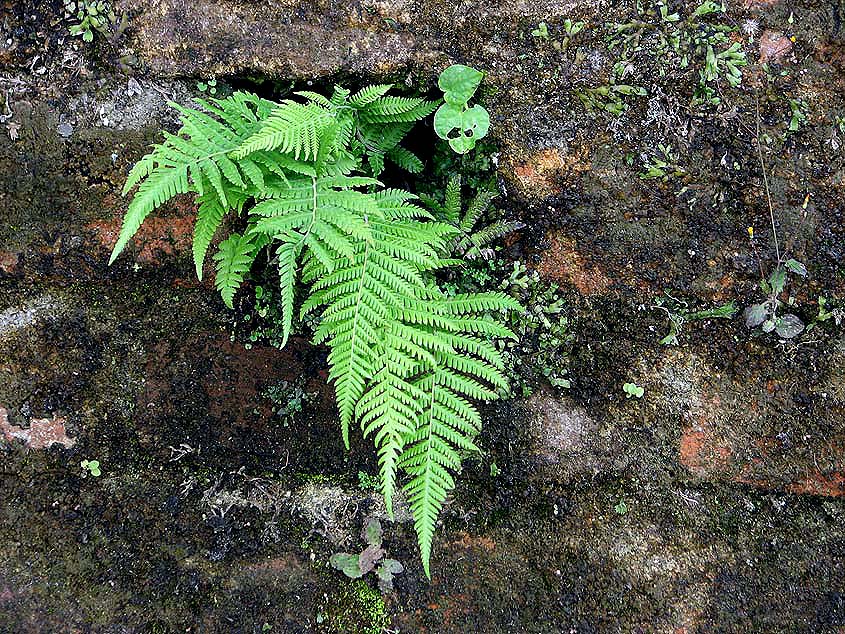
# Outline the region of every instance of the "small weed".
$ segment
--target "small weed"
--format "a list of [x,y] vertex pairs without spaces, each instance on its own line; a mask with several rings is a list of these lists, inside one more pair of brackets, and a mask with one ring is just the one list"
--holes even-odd
[[638,84],[654,83],[652,77],[670,77],[677,80],[684,74],[697,72],[697,81],[689,102],[696,108],[715,106],[722,102],[721,83],[733,88],[740,85],[742,78],[742,68],[748,64],[741,42],[734,41],[733,35],[737,27],[722,22],[726,10],[723,4],[706,0],[697,6],[685,20],[678,12],[671,11],[669,3],[660,0],[652,4],[637,3],[636,15],[626,23],[609,23],[605,25],[606,39],[608,50],[617,52],[608,83],[602,86],[580,90],[576,93],[585,107],[592,112],[604,112],[617,117],[627,110],[631,97],[645,97],[649,93]]
[[376,519],[370,518],[362,531],[362,538],[367,545],[361,553],[357,554],[343,553],[335,553],[329,560],[330,565],[352,579],[359,578],[374,570],[379,580],[379,587],[384,593],[393,589],[393,576],[402,573],[404,569],[401,563],[394,559],[385,558],[386,551],[382,546],[383,531],[380,522]]
[[285,427],[289,426],[301,413],[306,405],[314,400],[316,393],[309,393],[304,390],[307,380],[305,376],[299,376],[293,382],[283,381],[271,386],[264,391],[263,396],[271,400],[273,404],[272,412],[280,419]]
[[[762,303],[753,304],[745,309],[744,314],[746,325],[750,328],[760,327],[764,333],[774,332],[783,339],[791,339],[800,334],[804,329],[804,325],[800,318],[791,313],[779,315],[778,311],[784,304],[779,298],[786,289],[790,276],[796,275],[802,277],[807,277],[807,269],[803,264],[793,259],[788,259],[783,264],[776,267],[768,279],[762,279],[760,283],[761,290],[768,295]],[[794,298],[790,297],[786,300],[789,306],[795,305]]]
[[818,324],[826,322],[832,319],[838,327],[845,319],[845,308],[842,307],[830,308],[828,301],[825,297],[819,296],[817,301],[818,307],[817,315],[807,327],[806,332],[813,330]]
[[86,472],[92,476],[97,477],[101,476],[100,464],[98,460],[82,460],[80,464],[82,469]]
[[206,82],[199,82],[195,85],[199,91],[211,95],[217,95],[217,83],[216,79],[211,79]]
[[622,115],[628,109],[628,103],[624,100],[624,96],[647,96],[647,90],[642,87],[616,83],[593,88],[589,88],[576,93],[584,106],[589,112],[603,111],[617,117]]
[[634,397],[638,399],[642,398],[645,390],[641,387],[632,382],[625,382],[622,387],[627,399]]
[[540,22],[535,30],[530,31],[533,38],[544,41],[550,41],[554,49],[561,51],[567,49],[572,39],[586,27],[585,21],[573,21],[568,18],[563,21],[562,29],[565,36],[559,39],[552,39],[549,30],[548,25],[544,22]]
[[679,345],[679,337],[685,324],[689,322],[711,319],[732,319],[739,310],[733,301],[714,308],[705,309],[694,311],[689,309],[687,303],[666,293],[664,297],[658,298],[652,308],[664,311],[669,319],[669,332],[659,341],[663,345]]
[[639,173],[639,177],[644,180],[651,179],[661,179],[667,182],[670,178],[683,176],[687,173],[679,164],[679,154],[672,150],[671,146],[667,144],[658,144],[658,154],[651,156],[643,155],[643,163],[644,171]]
[[614,511],[619,515],[622,516],[626,515],[628,511],[628,507],[624,499],[618,502],[614,507]]
[[371,490],[378,491],[381,485],[378,476],[374,476],[362,471],[358,471],[357,478],[358,476],[358,485],[361,490]]
[[805,101],[801,99],[789,99],[790,114],[790,118],[787,130],[787,136],[796,132],[798,132],[808,119],[806,114],[808,107]]
[[531,31],[532,38],[533,37],[541,39],[548,40],[550,37],[547,24],[544,22],[540,22],[537,27],[537,28]]
[[118,17],[110,3],[104,0],[64,0],[65,18],[74,21],[68,28],[70,36],[81,36],[84,42],[93,42],[95,31],[106,37],[113,43],[128,29],[128,18],[125,13]]

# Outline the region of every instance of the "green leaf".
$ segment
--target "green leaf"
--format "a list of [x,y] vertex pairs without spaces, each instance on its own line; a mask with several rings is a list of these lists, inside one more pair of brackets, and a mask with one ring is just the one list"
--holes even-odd
[[336,553],[330,557],[329,562],[332,567],[342,572],[348,577],[354,579],[362,577],[363,573],[359,565],[359,555],[344,553]]
[[802,277],[806,277],[808,273],[806,266],[794,259],[788,259],[785,263],[786,268],[790,271],[799,275]]
[[787,314],[777,319],[775,323],[775,331],[782,339],[790,339],[795,337],[801,333],[804,329],[804,325],[800,318],[793,314]]
[[448,140],[451,132],[462,128],[463,118],[462,119],[463,107],[447,103],[439,107],[435,114],[434,121],[434,128],[436,133],[441,139]]
[[761,325],[768,318],[769,310],[766,304],[753,304],[745,309],[743,315],[746,325],[750,328],[754,328]]
[[444,93],[444,100],[449,104],[460,106],[466,105],[475,93],[484,76],[482,72],[468,66],[457,64],[449,67],[440,74],[438,81],[438,86]]
[[233,299],[235,293],[242,283],[254,260],[255,256],[253,241],[254,235],[241,235],[236,233],[220,244],[218,252],[213,258],[217,263],[216,289],[220,292],[225,304],[228,308],[233,309]]
[[450,145],[454,151],[460,154],[466,153],[474,147],[477,140],[486,136],[489,130],[490,122],[489,115],[485,109],[479,105],[463,110],[453,104],[445,103],[435,112],[434,126],[436,134],[441,138],[449,141]]
[[778,295],[785,289],[786,275],[785,269],[781,267],[777,267],[772,273],[769,279],[769,283],[771,291],[774,295]]
[[377,546],[381,545],[382,541],[383,530],[381,524],[378,519],[370,518],[367,522],[363,531],[363,538],[368,545],[373,545]]

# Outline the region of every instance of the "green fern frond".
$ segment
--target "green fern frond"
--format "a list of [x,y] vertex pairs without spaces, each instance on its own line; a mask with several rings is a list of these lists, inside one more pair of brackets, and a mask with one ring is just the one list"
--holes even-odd
[[476,232],[464,237],[457,245],[458,252],[463,254],[468,258],[473,259],[483,256],[482,252],[486,247],[502,237],[525,227],[524,223],[517,221],[509,221],[499,220],[487,226]]
[[298,260],[303,247],[302,236],[293,232],[289,232],[282,239],[276,250],[276,255],[278,262],[280,297],[282,321],[282,338],[281,347],[284,347],[291,333],[294,311],[294,302],[297,272],[299,268]]
[[382,366],[369,383],[369,387],[357,403],[355,414],[365,438],[372,435],[378,452],[382,491],[389,516],[393,516],[392,501],[395,485],[398,459],[402,452],[405,438],[411,435],[422,412],[420,404],[426,396],[406,378],[413,374],[416,367],[414,360],[403,353],[402,348],[405,340],[388,330],[385,334],[383,346],[381,350]]
[[143,179],[146,178],[156,165],[156,158],[153,152],[146,155],[133,166],[127,176],[127,179],[122,189],[122,195],[124,196]]
[[146,217],[154,210],[176,195],[189,192],[190,186],[188,180],[188,167],[184,164],[172,166],[159,164],[151,171],[141,183],[126,212],[120,233],[109,260],[109,264],[113,263],[118,256],[138,230]]
[[261,129],[244,141],[233,153],[234,158],[242,158],[254,152],[262,150],[272,150],[293,155],[294,160],[307,160],[316,158],[319,150],[319,136],[323,128],[331,123],[333,119],[332,114],[322,107],[314,103],[300,104],[291,100],[284,100],[262,123]]
[[349,100],[350,104],[356,107],[363,107],[375,101],[386,94],[393,86],[392,84],[384,84],[380,85],[373,85],[365,87],[353,95]]
[[445,220],[453,224],[458,225],[460,221],[461,203],[461,177],[459,173],[451,177],[447,184],[445,194],[445,200],[442,209]]
[[413,122],[421,120],[433,113],[439,105],[439,102],[428,101],[423,98],[411,98],[386,96],[378,98],[360,110],[359,115],[362,121],[369,123],[388,123]]
[[300,96],[325,108],[330,109],[333,107],[332,101],[321,94],[311,91],[297,91],[293,93]]
[[215,285],[222,297],[227,307],[233,308],[234,294],[243,282],[245,276],[248,272],[255,258],[256,253],[251,235],[242,235],[235,233],[221,243],[219,249],[213,258],[217,263],[217,273]]
[[461,231],[468,232],[473,228],[480,218],[487,210],[493,198],[497,196],[498,192],[487,189],[479,191],[470,203],[464,216],[461,220],[460,227]]
[[413,153],[406,149],[400,146],[396,146],[387,152],[386,156],[399,167],[411,173],[419,173],[423,170],[424,166],[423,162]]
[[216,193],[206,191],[197,197],[198,202],[197,215],[193,237],[193,254],[197,277],[201,281],[203,277],[203,266],[208,248],[227,210],[220,202]]
[[123,190],[124,195],[137,185],[137,189],[127,211],[119,237],[110,258],[110,263],[114,261],[150,213],[175,195],[192,191],[204,196],[208,185],[216,192],[222,207],[228,210],[239,196],[232,190],[242,190],[248,186],[242,175],[247,173],[247,181],[261,181],[260,167],[251,163],[245,167],[239,161],[230,159],[228,155],[261,126],[257,112],[266,107],[257,97],[237,92],[227,102],[215,101],[214,105],[202,102],[211,114],[186,108],[174,103],[169,104],[179,112],[182,126],[176,135],[165,133],[165,140],[139,161],[130,172]]
[[421,558],[427,576],[435,525],[448,493],[455,485],[451,472],[460,469],[460,451],[475,450],[473,439],[480,430],[481,418],[471,400],[493,400],[508,389],[508,382],[502,371],[503,363],[501,356],[479,330],[477,323],[495,325],[500,334],[509,333],[506,328],[484,315],[490,311],[522,310],[518,303],[499,292],[475,295],[466,295],[420,304],[401,312],[401,318],[408,324],[419,324],[417,331],[427,332],[425,337],[414,336],[407,327],[400,329],[404,339],[410,340],[425,350],[425,354],[411,354],[422,369],[413,384],[426,395],[415,431],[405,438],[399,465],[411,478],[405,487],[414,518]]
[[423,169],[419,158],[399,144],[417,121],[429,115],[440,104],[423,99],[389,96],[390,85],[367,87],[354,94],[337,86],[329,99],[310,90],[297,93],[306,103],[287,100],[278,104],[241,91],[223,99],[197,100],[201,111],[177,106],[183,124],[177,134],[169,134],[130,170],[124,194],[136,188],[111,260],[116,257],[149,213],[177,194],[193,192],[198,203],[193,252],[197,275],[201,277],[205,256],[227,212],[246,218],[246,229],[225,239],[214,256],[217,288],[229,308],[259,252],[273,253],[268,259],[278,267],[280,329],[283,346],[290,338],[299,299],[299,316],[317,313],[313,343],[328,345],[329,380],[334,386],[344,443],[348,446],[353,422],[377,449],[384,499],[390,513],[400,471],[410,477],[404,486],[412,509],[422,561],[428,576],[435,524],[461,464],[461,452],[473,450],[482,421],[475,402],[496,399],[508,389],[496,340],[514,336],[504,323],[504,314],[522,307],[501,292],[448,296],[439,289],[436,271],[461,262],[449,256],[452,250],[473,254],[515,226],[503,220],[473,232],[493,194],[482,192],[461,216],[460,179],[450,181],[443,204],[425,199],[433,214],[419,205],[417,197],[400,189],[386,189],[377,179],[386,158],[412,173]]

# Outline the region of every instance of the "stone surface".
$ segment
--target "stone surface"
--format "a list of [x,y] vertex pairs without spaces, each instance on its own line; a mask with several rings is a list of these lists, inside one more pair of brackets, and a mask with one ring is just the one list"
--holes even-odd
[[75,439],[67,436],[65,426],[66,418],[55,417],[48,419],[31,419],[26,429],[10,424],[7,410],[0,406],[0,432],[8,443],[15,440],[23,442],[26,446],[32,449],[45,449],[57,444],[70,448],[76,443]]
[[[760,301],[759,268],[770,270],[776,258],[755,135],[759,105],[764,161],[781,248],[808,266],[809,279],[789,280],[795,310],[808,325],[817,317],[820,294],[838,307],[845,296],[842,133],[834,117],[844,109],[843,33],[835,3],[752,2],[729,8],[730,25],[753,16],[770,35],[787,75],[765,76],[754,44],[736,31],[749,60],[741,89],[720,86],[722,105],[699,115],[689,105],[694,85],[668,77],[627,75],[649,89],[618,118],[587,114],[577,92],[605,84],[616,60],[599,28],[635,18],[635,3],[501,0],[493,3],[175,0],[119,1],[131,24],[124,38],[89,45],[68,38],[58,2],[6,2],[0,30],[0,339],[0,632],[255,632],[270,624],[277,632],[345,631],[326,622],[326,614],[350,613],[359,632],[372,616],[348,598],[361,590],[325,565],[338,548],[353,548],[367,517],[382,517],[386,551],[406,568],[384,600],[392,631],[571,633],[840,632],[845,625],[843,545],[845,510],[845,339],[833,318],[789,343],[748,330],[740,320],[680,320],[677,346],[661,345],[671,317],[733,301],[740,307]],[[195,282],[190,250],[192,206],[180,198],[155,215],[112,268],[105,265],[127,201],[119,195],[127,169],[175,120],[165,101],[190,102],[202,77],[283,97],[290,84],[399,80],[411,90],[432,88],[437,72],[452,61],[474,64],[488,72],[478,99],[490,109],[505,210],[528,225],[511,249],[561,288],[574,341],[566,396],[550,391],[485,407],[484,455],[467,460],[436,537],[430,584],[421,570],[409,516],[400,501],[390,523],[376,493],[358,486],[379,469],[368,443],[354,438],[351,453],[342,449],[322,350],[295,339],[285,351],[246,343],[243,311],[227,312],[210,289]],[[272,417],[268,389],[303,376],[313,398],[292,422]],[[670,146],[680,171],[668,179],[640,177],[661,144]],[[566,17],[588,25],[566,48],[530,35],[542,20],[559,43]],[[790,100],[804,100],[807,121],[790,131]],[[82,478],[80,460],[98,459],[108,478]],[[643,399],[626,399],[621,385],[632,380],[645,389]],[[791,54],[783,53],[775,33],[796,37]],[[679,3],[685,17],[698,3]]]
[[760,37],[760,62],[763,63],[775,62],[783,60],[793,49],[793,43],[790,38],[779,32],[764,30]]

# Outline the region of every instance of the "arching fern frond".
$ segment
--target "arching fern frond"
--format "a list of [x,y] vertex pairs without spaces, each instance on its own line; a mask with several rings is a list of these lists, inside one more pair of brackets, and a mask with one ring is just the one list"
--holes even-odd
[[177,134],[169,134],[130,170],[124,193],[136,188],[111,260],[116,257],[149,214],[177,194],[195,193],[197,205],[193,252],[197,275],[201,278],[205,256],[228,212],[240,229],[221,242],[213,258],[216,268],[215,286],[230,309],[259,252],[278,269],[281,345],[290,338],[298,301],[300,318],[313,312],[319,317],[312,342],[328,346],[329,379],[334,385],[343,439],[347,447],[353,422],[376,447],[385,502],[390,513],[400,472],[404,472],[423,564],[428,576],[434,528],[461,461],[461,452],[471,450],[482,422],[474,401],[495,399],[507,391],[502,357],[493,341],[513,335],[501,320],[504,313],[521,307],[499,292],[448,297],[439,289],[436,271],[460,262],[450,257],[452,252],[471,255],[514,225],[501,221],[473,231],[493,195],[481,194],[461,216],[459,180],[448,184],[445,203],[434,202],[429,213],[410,192],[385,187],[377,179],[386,159],[413,173],[422,170],[422,161],[400,144],[416,122],[430,114],[440,104],[423,99],[387,95],[391,85],[368,86],[354,94],[338,86],[329,98],[311,91],[296,93],[305,103],[289,100],[276,103],[239,91],[224,99],[197,100],[202,111],[177,106],[182,124]]
[[[176,134],[165,133],[165,140],[139,161],[130,172],[123,190],[125,196],[136,184],[138,187],[125,215],[120,234],[111,254],[110,264],[116,259],[150,213],[178,194],[193,192],[204,196],[209,188],[216,193],[222,208],[227,211],[234,206],[234,199],[242,198],[231,191],[248,189],[248,183],[254,184],[263,180],[264,171],[261,166],[249,160],[243,161],[230,158],[229,154],[261,127],[260,115],[267,109],[264,101],[245,93],[235,93],[229,100],[215,100],[214,105],[203,102],[211,114],[170,103],[180,114],[182,126]],[[202,242],[207,238],[207,227],[203,227],[199,235]],[[207,244],[198,248],[195,252],[204,254]]]
[[321,131],[333,121],[332,113],[317,103],[300,104],[291,100],[285,100],[263,121],[260,129],[242,143],[233,153],[234,157],[241,158],[260,150],[272,150],[292,155],[297,160],[301,158],[305,160],[316,158],[319,150],[319,138]]
[[[480,337],[470,325],[473,321],[496,323],[491,314],[522,308],[510,298],[495,292],[478,296],[470,295],[430,302],[403,313],[402,318],[428,333],[428,337],[415,340],[427,353],[413,355],[421,370],[413,384],[425,397],[421,401],[422,413],[413,432],[404,439],[404,448],[398,464],[411,478],[405,487],[414,518],[422,562],[427,576],[435,525],[448,493],[454,486],[453,472],[461,467],[460,451],[475,451],[473,440],[480,430],[480,416],[471,400],[493,400],[508,389],[502,360],[485,338]],[[497,324],[502,335],[516,337],[508,329]]]

